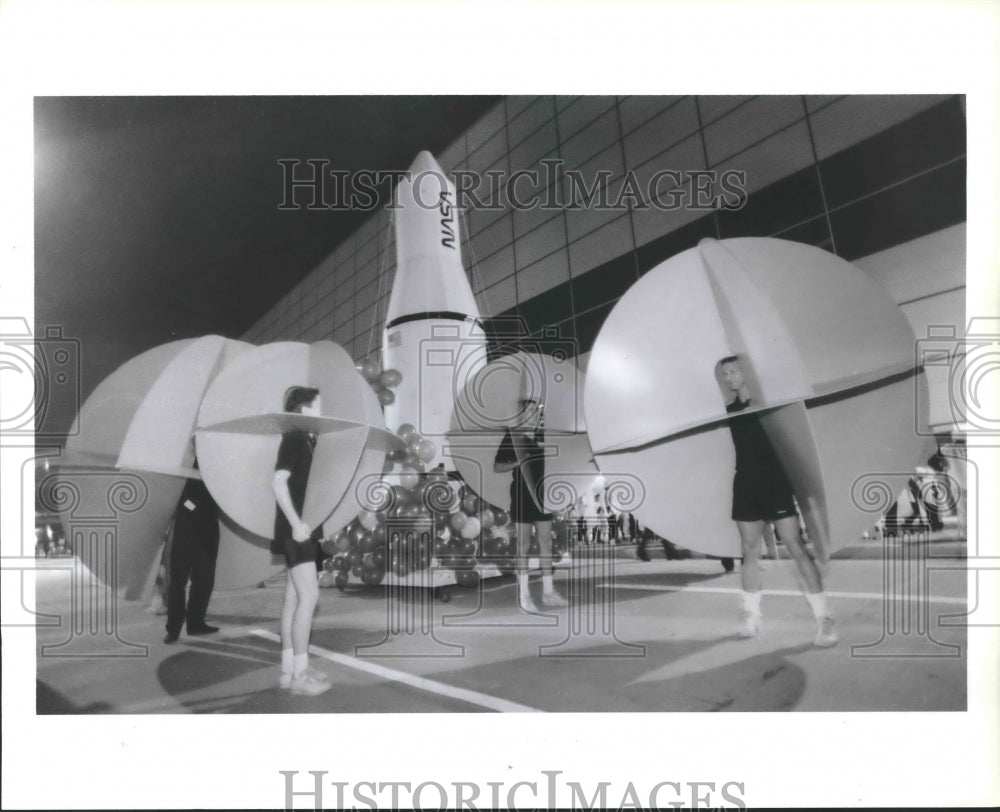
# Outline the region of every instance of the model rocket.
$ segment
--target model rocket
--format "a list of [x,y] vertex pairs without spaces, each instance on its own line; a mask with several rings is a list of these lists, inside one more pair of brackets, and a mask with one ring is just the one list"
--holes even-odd
[[386,427],[392,431],[409,422],[424,438],[434,441],[438,452],[427,468],[444,463],[447,470],[455,470],[449,455],[443,453],[458,394],[462,392],[468,379],[487,363],[486,340],[476,303],[461,259],[461,245],[454,187],[430,153],[422,150],[396,189],[396,272],[386,316],[386,325],[383,340],[383,368],[399,370],[403,379],[395,389],[396,400],[385,408]]

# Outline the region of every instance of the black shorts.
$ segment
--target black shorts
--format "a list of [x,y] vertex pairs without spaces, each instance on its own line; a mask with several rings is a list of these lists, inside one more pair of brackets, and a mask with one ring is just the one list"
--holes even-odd
[[553,514],[543,512],[538,507],[527,488],[523,488],[519,490],[512,486],[511,491],[511,505],[510,516],[512,521],[516,523],[532,523],[542,521],[552,521]]
[[778,478],[759,478],[741,477],[738,472],[733,479],[733,501],[731,518],[735,521],[751,522],[760,521],[773,521],[797,515],[792,489],[786,480]]
[[318,540],[314,537],[304,542],[298,542],[291,538],[273,541],[271,545],[271,553],[278,555],[283,555],[289,569],[299,564],[309,562],[315,564],[320,552],[320,545]]

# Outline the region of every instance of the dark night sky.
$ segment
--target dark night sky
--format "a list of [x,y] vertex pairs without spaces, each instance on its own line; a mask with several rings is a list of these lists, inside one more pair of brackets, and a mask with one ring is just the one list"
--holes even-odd
[[[83,397],[127,359],[166,341],[215,333],[237,338],[277,299],[311,271],[371,213],[362,211],[280,211],[284,178],[278,159],[328,158],[331,169],[406,169],[421,148],[439,153],[497,101],[493,96],[414,96],[252,97],[107,97],[37,98],[35,102],[35,333],[56,325],[81,343]],[[52,402],[46,429],[64,432],[72,418],[70,404]]]

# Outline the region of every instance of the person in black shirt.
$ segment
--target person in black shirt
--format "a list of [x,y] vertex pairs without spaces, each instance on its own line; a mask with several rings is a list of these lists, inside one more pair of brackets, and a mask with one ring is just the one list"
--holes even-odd
[[[218,507],[202,480],[190,477],[185,483],[174,517],[167,559],[167,615],[165,643],[175,643],[185,622],[188,635],[202,635],[217,632],[219,628],[206,623],[206,612],[213,590],[220,535],[218,520]],[[186,596],[186,588],[190,579],[190,593]]]
[[532,492],[532,484],[536,487],[544,478],[544,454],[543,409],[535,398],[522,398],[520,402],[522,418],[519,427],[506,430],[494,462],[494,469],[497,473],[511,471],[513,475],[510,488],[511,504],[511,519],[515,524],[517,542],[518,578],[518,599],[520,607],[527,612],[538,612],[528,590],[528,555],[533,525],[537,537],[543,585],[542,602],[545,607],[563,607],[567,601],[555,590],[553,582],[552,531],[552,515],[540,509]]
[[[316,562],[322,527],[311,528],[301,519],[316,440],[315,435],[297,429],[282,434],[272,485],[277,505],[271,553],[284,556],[288,571],[281,621],[282,671],[280,685],[295,694],[318,695],[329,689],[330,684],[325,674],[308,666],[308,648],[313,615],[318,601],[318,586]],[[285,392],[284,411],[313,416],[320,416],[321,400],[319,391],[311,387],[291,387]]]
[[[743,609],[739,634],[746,637],[756,636],[761,630],[761,582],[759,562],[765,522],[772,522],[800,572],[806,588],[805,595],[815,615],[817,627],[814,643],[820,646],[831,646],[837,642],[838,636],[817,566],[804,547],[800,533],[797,510],[792,488],[778,455],[755,413],[730,418],[729,425],[736,452],[736,469],[733,485],[732,519],[737,523],[741,539],[743,562],[741,573],[743,589]],[[749,390],[738,357],[730,356],[719,361],[722,380],[736,397],[726,405],[727,412],[735,415],[752,407]]]

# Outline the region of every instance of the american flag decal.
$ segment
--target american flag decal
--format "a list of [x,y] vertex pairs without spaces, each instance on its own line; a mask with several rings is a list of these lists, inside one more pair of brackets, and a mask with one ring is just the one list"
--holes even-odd
[[401,346],[401,331],[398,330],[391,333],[388,338],[388,348],[397,348]]

